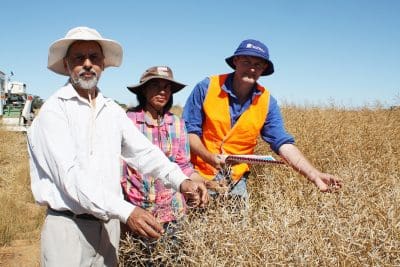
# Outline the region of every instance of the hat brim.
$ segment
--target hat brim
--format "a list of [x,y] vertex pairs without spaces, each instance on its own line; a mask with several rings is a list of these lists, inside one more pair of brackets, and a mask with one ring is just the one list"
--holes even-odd
[[99,43],[102,48],[103,53],[104,57],[104,67],[114,66],[116,67],[120,66],[122,62],[123,50],[120,44],[114,40],[106,39],[97,39],[93,38],[87,39],[74,39],[64,38],[56,41],[51,45],[49,49],[48,62],[48,68],[56,73],[67,76],[69,76],[69,72],[65,69],[63,60],[66,55],[68,49],[70,45],[76,41],[95,41]]
[[269,60],[259,56],[260,55],[255,54],[251,54],[245,53],[247,54],[241,54],[239,53],[225,59],[226,63],[233,69],[235,70],[236,68],[233,62],[234,57],[237,56],[243,55],[246,56],[253,56],[261,58],[267,62],[268,63],[268,67],[265,69],[261,75],[261,76],[265,76],[270,75],[273,73],[274,73],[274,67],[273,63]]
[[151,80],[156,79],[160,79],[167,80],[171,82],[172,82],[171,91],[171,93],[175,93],[183,89],[186,85],[178,82],[174,80],[161,76],[159,77],[155,76],[146,80],[141,83],[135,85],[127,86],[127,89],[132,92],[132,93],[137,94],[142,91],[144,86]]

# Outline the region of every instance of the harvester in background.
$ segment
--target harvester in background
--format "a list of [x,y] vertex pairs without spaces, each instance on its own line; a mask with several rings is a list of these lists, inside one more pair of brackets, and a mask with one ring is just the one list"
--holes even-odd
[[0,71],[0,119],[1,117],[0,127],[7,130],[16,131],[26,131],[26,127],[30,125],[34,117],[33,104],[34,97],[26,93],[26,84],[21,82],[15,81],[11,81],[4,73]]

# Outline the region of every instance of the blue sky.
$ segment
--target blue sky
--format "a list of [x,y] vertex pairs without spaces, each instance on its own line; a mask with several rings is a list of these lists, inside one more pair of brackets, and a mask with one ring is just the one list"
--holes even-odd
[[135,104],[135,97],[125,87],[130,84],[136,84],[142,72],[152,65],[167,65],[171,67],[177,80],[189,85],[174,97],[175,104],[184,105],[186,99],[195,84],[207,76],[232,71],[223,59],[231,55],[243,39],[252,38],[264,42],[270,50],[270,58],[275,66],[275,74],[259,79],[281,103],[294,103],[302,105],[326,105],[332,102],[339,106],[358,107],[379,102],[387,106],[400,104],[400,0],[365,1],[357,0],[327,0],[281,1],[256,0],[250,1],[226,0],[112,1],[32,1],[2,1],[0,8],[1,35],[0,40],[0,70],[6,73],[14,72],[13,80],[25,82],[28,86],[28,92],[46,99],[66,81],[66,77],[55,74],[47,69],[48,48],[52,42],[63,37],[69,29],[78,26],[88,26],[96,29],[105,37],[118,41],[124,48],[124,63],[118,68],[107,68],[100,80],[100,87],[104,94],[126,104]]

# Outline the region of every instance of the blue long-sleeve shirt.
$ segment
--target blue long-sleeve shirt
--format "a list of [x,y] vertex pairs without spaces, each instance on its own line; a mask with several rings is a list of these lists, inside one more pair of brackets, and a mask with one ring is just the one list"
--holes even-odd
[[[294,143],[294,138],[285,130],[282,116],[279,107],[275,98],[270,96],[268,115],[260,132],[262,139],[268,143],[273,151],[279,154],[278,152],[281,145]],[[187,129],[188,133],[193,133],[199,136],[202,136],[202,127],[204,118],[203,103],[207,93],[210,81],[210,78],[206,78],[195,86],[188,99],[184,107],[183,116]],[[255,86],[252,91],[252,96],[242,104],[239,103],[237,98],[233,91],[233,73],[230,73],[222,88],[229,95],[229,108],[231,119],[231,128],[235,124],[243,112],[247,110],[252,102],[253,98],[261,93]]]

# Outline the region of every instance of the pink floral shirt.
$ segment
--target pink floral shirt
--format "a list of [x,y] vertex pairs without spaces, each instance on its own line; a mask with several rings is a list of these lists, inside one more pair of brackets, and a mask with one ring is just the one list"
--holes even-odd
[[[167,222],[179,219],[186,212],[186,206],[184,198],[182,194],[163,184],[161,180],[155,177],[142,175],[124,163],[122,173],[122,179],[121,183],[125,193],[126,198],[135,205],[140,207],[149,211],[161,222]],[[188,178],[194,171],[190,162],[190,156],[189,145],[186,128],[182,119],[168,111],[160,121],[156,123],[142,110],[137,112],[128,112],[127,115],[131,120],[146,137],[162,150],[169,159],[177,164]]]

